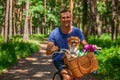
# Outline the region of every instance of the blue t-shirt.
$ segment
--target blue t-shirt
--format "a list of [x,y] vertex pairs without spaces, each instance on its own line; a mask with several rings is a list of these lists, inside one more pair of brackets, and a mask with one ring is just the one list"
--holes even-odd
[[80,30],[79,28],[73,26],[72,31],[72,32],[68,34],[64,34],[61,30],[60,27],[55,28],[50,34],[48,40],[48,41],[56,43],[54,44],[56,45],[61,49],[68,49],[68,40],[67,39],[72,36],[76,36],[80,38],[81,41],[85,39],[83,34]]

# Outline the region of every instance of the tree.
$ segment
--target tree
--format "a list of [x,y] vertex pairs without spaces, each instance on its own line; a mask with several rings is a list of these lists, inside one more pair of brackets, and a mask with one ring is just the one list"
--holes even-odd
[[45,32],[46,25],[46,0],[44,0],[44,32],[43,32],[45,35],[46,31]]
[[120,3],[119,5],[120,1],[119,0],[115,0],[117,10],[116,8],[117,12],[118,25],[118,32],[120,35]]
[[6,5],[6,1],[0,1],[2,2],[1,5],[2,9],[1,12],[2,10],[1,16],[1,20],[0,24],[1,32],[2,37],[4,37],[4,32],[5,34],[4,30],[5,32],[5,15]]
[[[73,0],[69,0],[69,8],[71,13],[72,19],[73,17]],[[72,25],[72,21],[71,19],[71,23]]]
[[8,38],[8,23],[9,11],[9,1],[11,0],[7,0],[7,5],[6,10],[5,23],[5,32],[4,30],[5,33],[4,38],[4,42],[7,42]]
[[24,27],[24,36],[23,36],[25,41],[28,41],[29,34],[28,27],[28,20],[29,14],[28,16],[29,8],[29,0],[27,0],[26,5],[26,14]]
[[12,0],[10,0],[10,9],[9,20],[10,18],[9,23],[9,39],[12,39]]
[[101,25],[102,24],[100,20],[100,16],[98,12],[97,2],[98,1],[94,0],[95,2],[95,12],[96,22],[97,34],[98,38],[99,38],[102,32]]
[[82,5],[83,3],[83,10],[81,11],[83,11],[82,15],[83,13],[82,18],[82,29],[84,34],[86,38],[86,40],[89,35],[88,31],[89,33],[90,31],[88,30],[90,30],[88,26],[88,9],[87,0],[83,0]]
[[111,32],[112,35],[112,40],[116,40],[116,22],[115,9],[115,2],[116,1],[112,0],[112,20],[111,25],[112,29],[111,27],[112,31],[111,29],[112,33]]

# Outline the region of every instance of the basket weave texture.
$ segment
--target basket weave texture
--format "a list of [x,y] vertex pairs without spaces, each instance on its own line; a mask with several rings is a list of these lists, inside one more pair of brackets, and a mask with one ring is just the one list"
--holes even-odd
[[74,77],[78,78],[83,76],[84,75],[92,72],[98,69],[98,61],[94,53],[95,52],[88,52],[86,55],[79,57],[67,59],[66,57],[64,60],[65,64],[66,64],[72,73]]

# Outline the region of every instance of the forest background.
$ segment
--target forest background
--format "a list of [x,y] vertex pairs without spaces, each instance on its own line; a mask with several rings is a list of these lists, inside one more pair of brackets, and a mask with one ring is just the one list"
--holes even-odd
[[43,41],[43,39],[48,37],[49,33],[56,27],[60,25],[60,19],[59,21],[60,11],[63,9],[70,9],[73,17],[72,24],[78,27],[84,34],[86,39],[89,43],[98,45],[98,46],[102,47],[102,50],[98,56],[97,55],[99,62],[100,66],[99,67],[99,75],[105,76],[106,80],[110,79],[115,80],[119,80],[120,78],[120,48],[120,0],[0,0],[0,68],[1,72],[5,69],[12,65],[16,63],[19,58],[22,58],[30,55],[35,52],[39,50],[38,43],[41,41]]

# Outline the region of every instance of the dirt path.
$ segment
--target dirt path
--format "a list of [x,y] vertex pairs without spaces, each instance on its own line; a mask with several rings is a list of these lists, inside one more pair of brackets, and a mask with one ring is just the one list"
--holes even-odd
[[52,80],[52,77],[55,71],[54,67],[51,63],[51,58],[46,56],[45,53],[46,46],[46,42],[40,44],[41,48],[41,50],[37,53],[36,53],[31,56],[24,59],[19,60],[18,63],[19,64],[17,64],[10,69],[10,70],[5,73],[4,73],[0,76],[0,80]]

